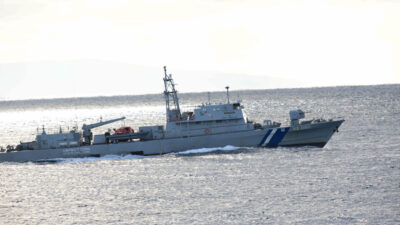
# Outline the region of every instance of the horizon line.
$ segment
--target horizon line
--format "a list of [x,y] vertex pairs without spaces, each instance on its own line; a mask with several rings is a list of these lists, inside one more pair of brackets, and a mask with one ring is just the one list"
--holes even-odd
[[[0,99],[0,103],[11,102],[35,101],[58,100],[75,99],[79,99],[102,98],[106,98],[125,97],[140,96],[159,95],[163,95],[163,91],[158,93],[133,94],[112,95],[80,96],[70,96],[50,98],[37,98],[15,99]],[[324,88],[347,87],[356,87],[377,86],[381,86],[400,85],[400,83],[384,83],[380,84],[364,84],[356,85],[352,84],[348,85],[316,86],[306,87],[279,88],[251,89],[242,89],[230,90],[230,92],[246,91],[255,91],[282,90],[305,89],[315,89]],[[180,94],[188,94],[205,93],[212,92],[210,93],[227,92],[224,90],[219,91],[209,91],[187,92],[177,92]]]

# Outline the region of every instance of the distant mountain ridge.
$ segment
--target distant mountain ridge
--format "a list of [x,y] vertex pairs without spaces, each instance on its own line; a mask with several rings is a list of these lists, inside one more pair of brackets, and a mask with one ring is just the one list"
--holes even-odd
[[[164,99],[162,93],[158,94],[132,95],[108,96],[82,97],[65,98],[43,99],[14,100],[8,101],[0,101],[0,111],[15,110],[25,110],[47,108],[79,108],[102,107],[122,106],[149,105],[164,105]],[[372,88],[381,89],[383,92],[387,87],[400,89],[400,84],[388,84],[386,85],[376,85],[354,86],[321,87],[309,88],[298,88],[276,89],[243,90],[238,90],[230,91],[231,101],[236,101],[238,97],[244,101],[248,98],[256,93],[260,94],[266,98],[272,99],[277,95],[281,96],[284,95],[290,98],[298,96],[299,94],[308,92],[313,93],[318,93],[322,97],[327,93],[341,88],[341,92],[344,96],[345,94],[355,90],[366,91]],[[191,92],[189,93],[179,93],[180,101],[182,105],[186,105],[188,99],[195,99],[198,104],[206,103],[208,98],[208,92]],[[210,92],[211,102],[222,102],[226,101],[226,92],[222,91]]]
[[[0,89],[0,100],[34,99],[49,98],[59,98],[89,96],[135,95],[154,93],[162,93],[163,89],[163,65],[152,67],[135,65],[126,63],[92,60],[65,61],[61,62],[51,61],[20,63],[0,63],[0,84],[3,86]],[[254,76],[242,74],[231,74],[216,72],[205,72],[193,67],[193,71],[182,70],[172,65],[168,68],[168,73],[172,73],[175,80],[178,85],[178,91],[183,92],[194,92],[223,90],[227,85],[233,89],[263,89],[293,87],[301,85],[301,82],[282,79],[265,76]]]

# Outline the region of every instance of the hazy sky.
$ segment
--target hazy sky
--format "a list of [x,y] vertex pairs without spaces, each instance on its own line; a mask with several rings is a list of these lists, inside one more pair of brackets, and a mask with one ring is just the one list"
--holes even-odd
[[[110,1],[88,0],[0,0],[0,65],[31,63],[47,63],[53,67],[52,73],[58,69],[53,62],[76,61],[82,64],[88,61],[98,60],[104,63],[110,62],[157,68],[161,69],[158,74],[148,75],[157,78],[162,77],[162,66],[167,65],[175,70],[190,71],[208,71],[218,73],[248,76],[248,79],[264,77],[270,77],[284,80],[276,87],[285,87],[285,80],[299,81],[298,87],[365,84],[400,83],[400,0],[314,0],[283,1],[187,0],[116,0]],[[79,95],[156,93],[163,91],[149,85],[141,91],[119,92],[113,88],[97,93],[94,89],[87,93],[83,90],[56,95],[50,91],[48,96],[41,94],[35,95],[37,89],[47,86],[62,85],[67,76],[90,76],[94,85],[106,82],[106,74],[99,73],[95,76],[88,68],[79,75],[79,69],[73,68],[75,74],[59,73],[50,75],[45,73],[43,69],[35,70],[36,75],[29,71],[11,72],[6,69],[0,70],[0,99],[74,96]],[[199,89],[195,81],[182,84],[191,90],[200,91],[208,88]],[[137,82],[143,75],[130,77],[126,82]],[[15,83],[19,83],[23,90],[15,93]],[[239,89],[250,89],[254,87],[243,84]],[[286,87],[296,87],[293,82]],[[50,80],[45,76],[54,76]],[[161,82],[159,78],[153,82]],[[255,88],[263,88],[261,84]]]

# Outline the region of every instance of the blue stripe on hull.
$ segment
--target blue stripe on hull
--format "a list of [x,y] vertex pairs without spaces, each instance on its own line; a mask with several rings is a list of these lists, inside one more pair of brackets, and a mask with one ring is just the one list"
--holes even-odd
[[273,129],[269,129],[266,134],[263,138],[262,140],[258,145],[259,148],[266,140],[268,136],[269,136]]
[[289,127],[285,128],[278,128],[278,129],[275,133],[271,139],[267,144],[266,147],[277,147],[278,145],[282,140],[286,134],[289,130]]
[[277,128],[269,129],[266,134],[258,145],[258,147],[277,147],[287,133],[289,131],[290,127],[287,127],[283,128]]

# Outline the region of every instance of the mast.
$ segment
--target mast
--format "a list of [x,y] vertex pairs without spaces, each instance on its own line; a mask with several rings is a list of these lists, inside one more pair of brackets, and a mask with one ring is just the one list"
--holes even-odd
[[[181,113],[179,104],[179,100],[177,94],[177,92],[175,88],[175,84],[172,78],[172,74],[167,74],[166,66],[164,66],[164,73],[165,75],[163,81],[164,79],[164,84],[165,88],[164,95],[166,103],[166,120],[167,122],[176,121],[181,119]],[[172,100],[173,104],[172,106],[171,102]]]
[[227,92],[227,100],[228,104],[230,104],[229,95],[229,86],[224,87],[226,88]]

